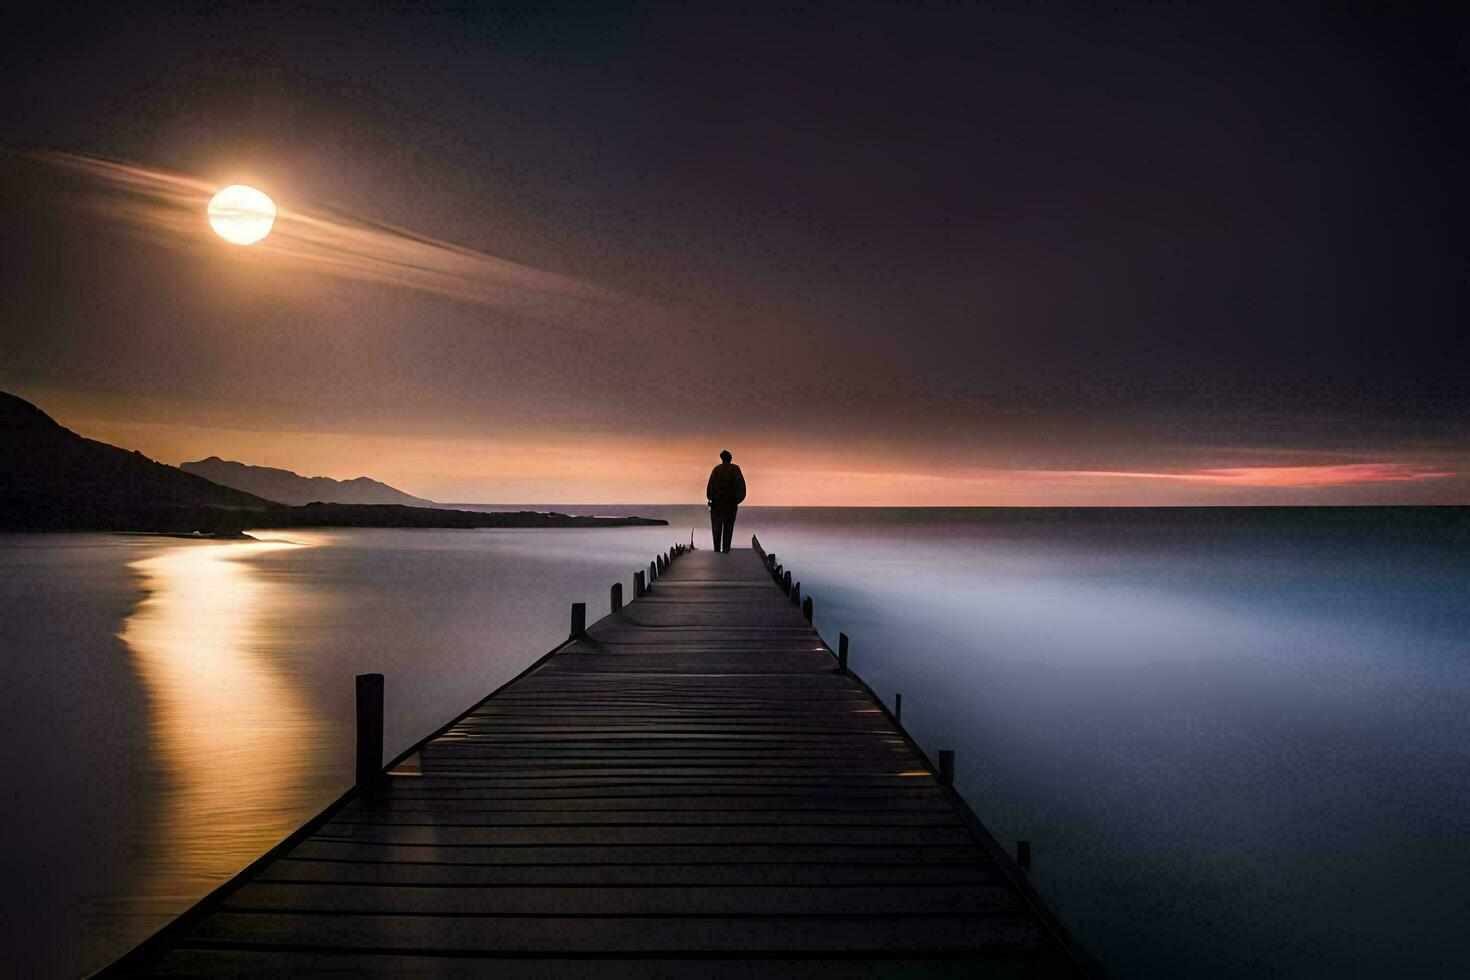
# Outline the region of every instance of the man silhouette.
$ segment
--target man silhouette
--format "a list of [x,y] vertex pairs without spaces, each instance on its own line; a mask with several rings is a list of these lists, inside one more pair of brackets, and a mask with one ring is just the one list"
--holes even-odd
[[720,453],[722,462],[713,468],[708,481],[706,493],[710,510],[712,530],[713,547],[716,552],[729,553],[738,506],[746,497],[746,488],[741,469],[731,462],[732,455],[727,449]]

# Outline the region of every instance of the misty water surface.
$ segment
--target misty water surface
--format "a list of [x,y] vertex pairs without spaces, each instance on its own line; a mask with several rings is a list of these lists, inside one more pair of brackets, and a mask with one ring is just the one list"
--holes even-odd
[[[904,692],[904,723],[925,747],[957,749],[957,784],[1002,843],[1034,841],[1036,885],[1113,976],[1380,975],[1459,976],[1470,964],[1458,936],[1470,866],[1470,527],[1463,513],[1316,514],[748,509],[742,512],[737,542],[757,531],[816,598],[816,625],[830,641],[840,628],[852,637],[854,666],[882,697]],[[709,536],[702,509],[633,507],[673,527],[550,531],[261,531],[258,542],[201,542],[113,535],[41,535],[0,537],[0,644],[8,664],[3,717],[12,778],[5,809],[7,896],[30,896],[3,911],[3,941],[41,974],[72,975],[104,965],[339,796],[351,781],[352,675],[373,669],[387,674],[389,751],[411,743],[518,671],[565,636],[568,603],[587,600],[593,618],[606,611],[607,590],[695,525],[701,547]]]

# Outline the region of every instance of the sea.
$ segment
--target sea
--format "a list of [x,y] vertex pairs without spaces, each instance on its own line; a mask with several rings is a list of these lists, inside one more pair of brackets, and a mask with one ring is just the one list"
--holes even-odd
[[[737,545],[757,534],[815,600],[815,624],[829,643],[849,634],[852,666],[885,700],[902,693],[904,724],[923,747],[956,750],[956,785],[1002,845],[1032,841],[1034,886],[1110,977],[1470,977],[1470,614],[1470,509],[887,509],[746,507],[738,516]],[[710,546],[703,507],[502,505],[495,507],[663,517],[669,526],[550,530],[302,530],[253,532],[254,540],[220,541],[97,533],[0,535],[0,749],[6,757],[0,935],[10,975],[77,977],[107,965],[336,799],[353,782],[353,675],[386,674],[386,746],[393,755],[494,689],[566,637],[569,603],[586,601],[590,620],[606,613],[610,588],[678,541]]]

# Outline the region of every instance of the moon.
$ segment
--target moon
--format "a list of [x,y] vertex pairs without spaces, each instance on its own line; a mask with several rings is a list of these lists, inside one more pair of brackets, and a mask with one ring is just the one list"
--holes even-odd
[[254,244],[264,238],[272,229],[277,213],[275,203],[259,189],[235,183],[222,189],[214,195],[208,206],[208,219],[213,230],[226,241],[242,246]]

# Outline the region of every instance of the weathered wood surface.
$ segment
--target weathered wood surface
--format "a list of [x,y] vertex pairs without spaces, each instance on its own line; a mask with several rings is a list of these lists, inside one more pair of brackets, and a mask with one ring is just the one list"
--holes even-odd
[[393,776],[373,799],[353,795],[114,968],[146,974],[313,974],[560,976],[1078,976],[1082,971],[1054,923],[998,848],[859,679],[839,669],[836,659],[752,550],[676,554],[644,595],[596,623],[419,748],[420,776]]

